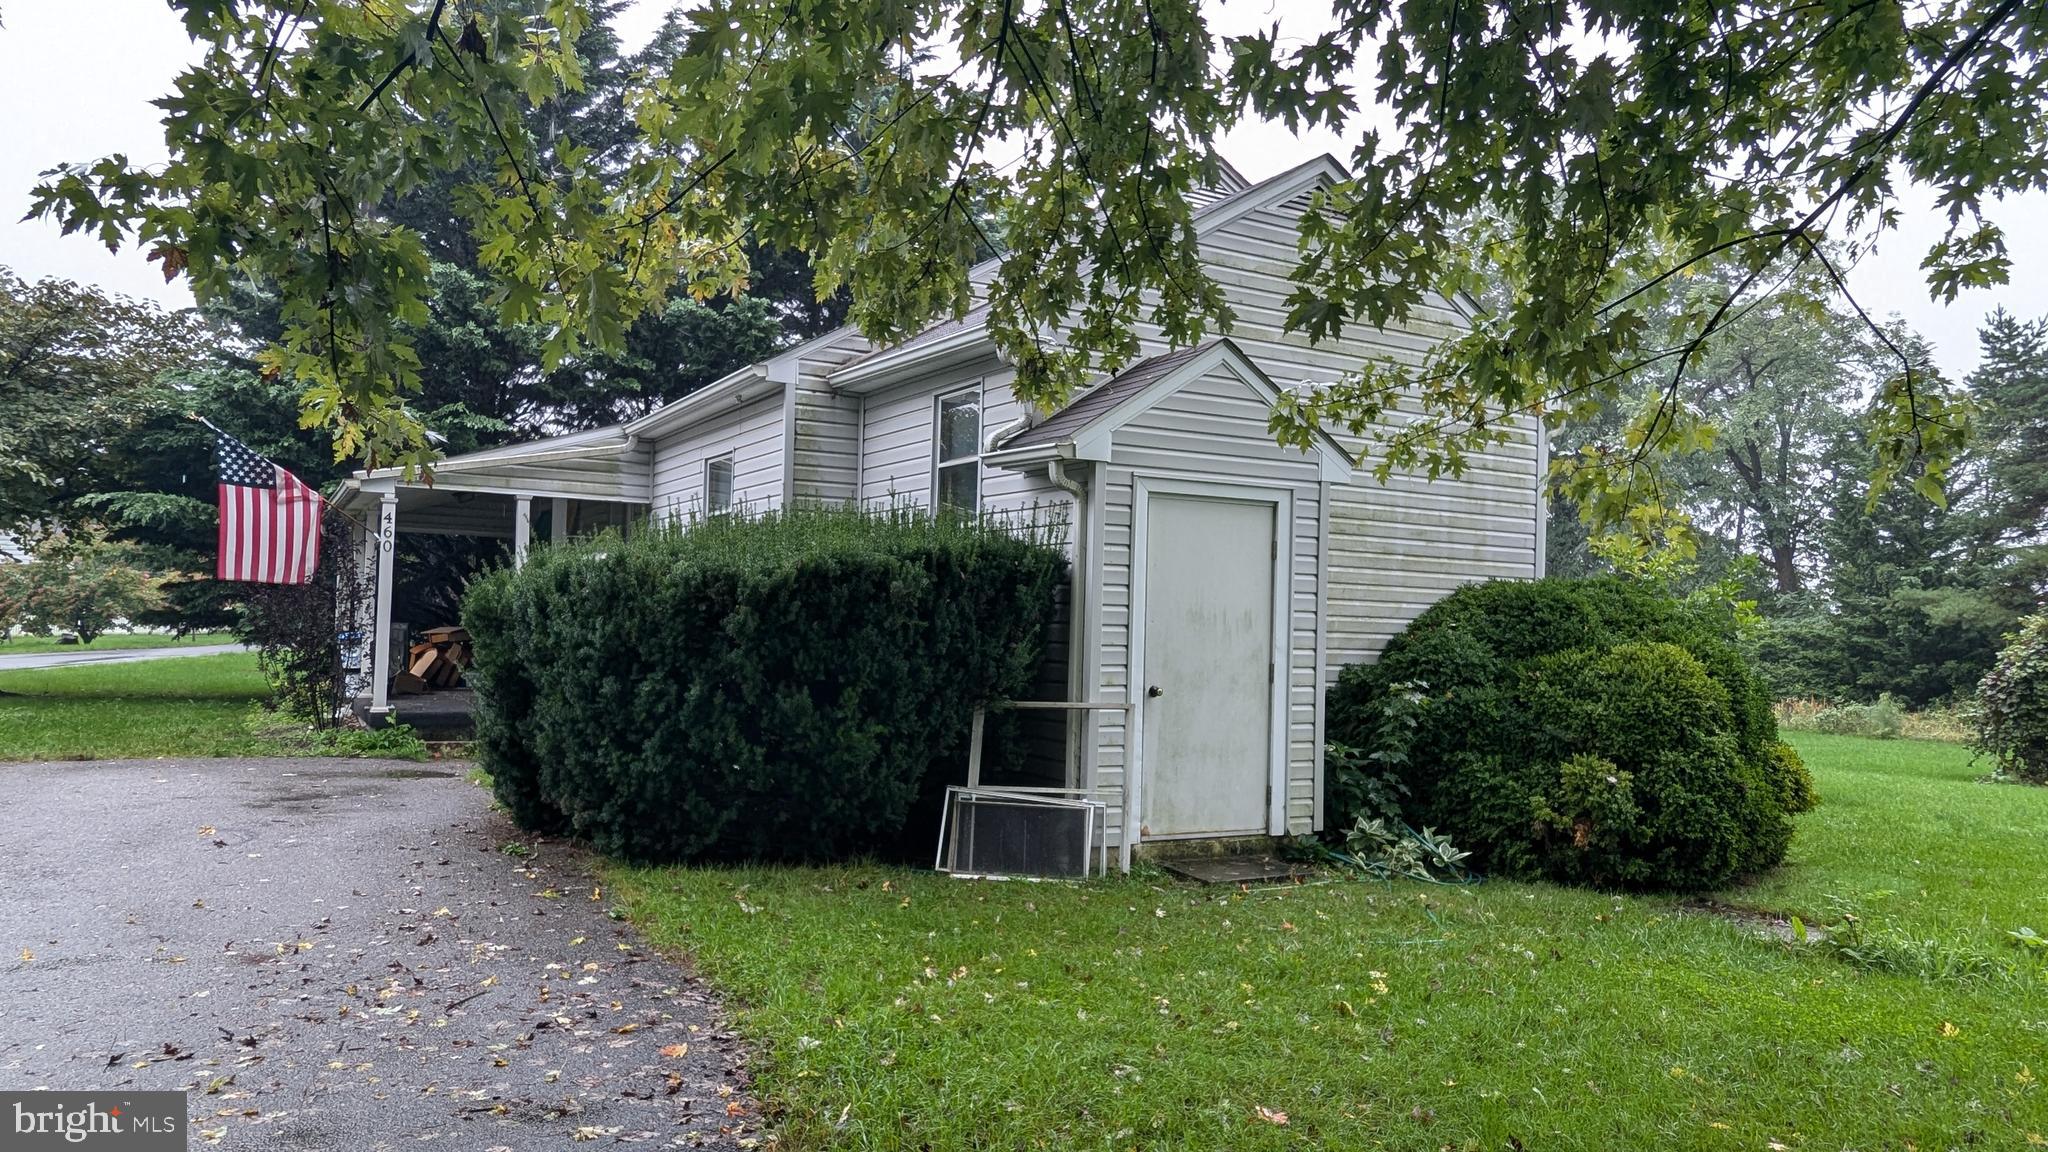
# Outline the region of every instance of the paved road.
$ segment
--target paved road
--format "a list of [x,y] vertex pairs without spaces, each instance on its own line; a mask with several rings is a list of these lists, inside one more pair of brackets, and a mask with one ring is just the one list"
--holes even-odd
[[0,671],[61,667],[92,664],[114,663],[221,654],[247,650],[247,646],[239,643],[227,643],[176,647],[125,649],[98,649],[75,647],[60,651],[9,655],[0,650]]
[[455,765],[376,761],[257,759],[0,765],[10,803],[0,853],[0,1089],[189,1089],[196,1148],[364,1151],[405,1148],[522,1152],[586,1141],[732,1147],[760,1136],[738,1042],[721,1024],[714,999],[684,970],[647,952],[626,925],[612,920],[580,854],[549,841],[518,857],[500,849],[521,839]]

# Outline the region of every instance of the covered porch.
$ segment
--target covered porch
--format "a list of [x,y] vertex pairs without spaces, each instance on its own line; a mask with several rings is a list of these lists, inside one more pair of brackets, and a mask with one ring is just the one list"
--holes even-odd
[[[343,482],[332,503],[354,521],[354,557],[373,592],[345,628],[360,640],[351,650],[359,655],[356,705],[372,725],[396,719],[393,686],[416,630],[457,621],[393,619],[399,534],[467,536],[505,541],[516,566],[539,544],[564,541],[609,529],[630,533],[645,525],[651,498],[651,451],[618,425],[450,458],[408,478],[399,468],[362,471]],[[416,710],[444,727],[456,712],[466,713],[467,692],[443,691],[403,699],[424,701]]]

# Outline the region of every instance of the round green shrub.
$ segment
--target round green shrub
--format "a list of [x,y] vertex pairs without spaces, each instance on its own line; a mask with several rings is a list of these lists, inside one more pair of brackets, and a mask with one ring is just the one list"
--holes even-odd
[[[1329,739],[1350,746],[1349,764],[1372,763],[1391,775],[1386,790],[1405,795],[1404,817],[1449,833],[1487,872],[1627,889],[1704,890],[1781,863],[1792,833],[1791,814],[1812,805],[1812,785],[1796,755],[1779,742],[1768,691],[1732,643],[1731,628],[1696,608],[1620,578],[1486,583],[1460,589],[1417,618],[1373,664],[1347,668],[1333,689],[1328,714]],[[1331,795],[1363,793],[1355,781],[1333,781]],[[1354,814],[1332,810],[1333,820],[1347,824]],[[1390,713],[1414,719],[1390,726]]]
[[1978,687],[1977,748],[1994,760],[2000,773],[2029,783],[2048,784],[2048,612],[2025,618]]
[[1066,561],[1059,549],[989,526],[897,513],[799,509],[536,552],[522,571],[498,570],[473,584],[463,610],[473,643],[479,753],[506,810],[528,827],[574,831],[608,854],[639,861],[843,856],[891,847],[937,765],[960,769],[974,706],[1024,692],[1043,651]]

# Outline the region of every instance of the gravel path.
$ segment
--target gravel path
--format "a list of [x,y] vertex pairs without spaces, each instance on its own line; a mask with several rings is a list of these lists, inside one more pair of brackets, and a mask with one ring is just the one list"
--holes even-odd
[[682,968],[646,951],[627,925],[614,920],[583,856],[568,846],[520,836],[463,777],[462,765],[298,759],[243,759],[0,765],[14,799],[0,847],[0,1089],[189,1089],[195,1148],[372,1150],[421,1147],[514,1152],[587,1142],[748,1148],[761,1134],[739,1047],[708,991]]

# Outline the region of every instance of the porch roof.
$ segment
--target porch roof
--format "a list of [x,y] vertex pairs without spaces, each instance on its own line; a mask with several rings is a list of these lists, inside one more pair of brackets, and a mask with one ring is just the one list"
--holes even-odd
[[[398,467],[359,472],[343,481],[331,501],[343,510],[367,513],[387,492],[398,495],[404,512],[467,504],[494,508],[510,505],[505,501],[475,500],[479,496],[562,498],[641,504],[651,503],[651,452],[648,445],[629,433],[626,425],[613,425],[447,458],[433,464],[429,475],[416,472],[409,480]],[[512,534],[508,512],[500,529],[493,525],[478,529],[479,534]]]

